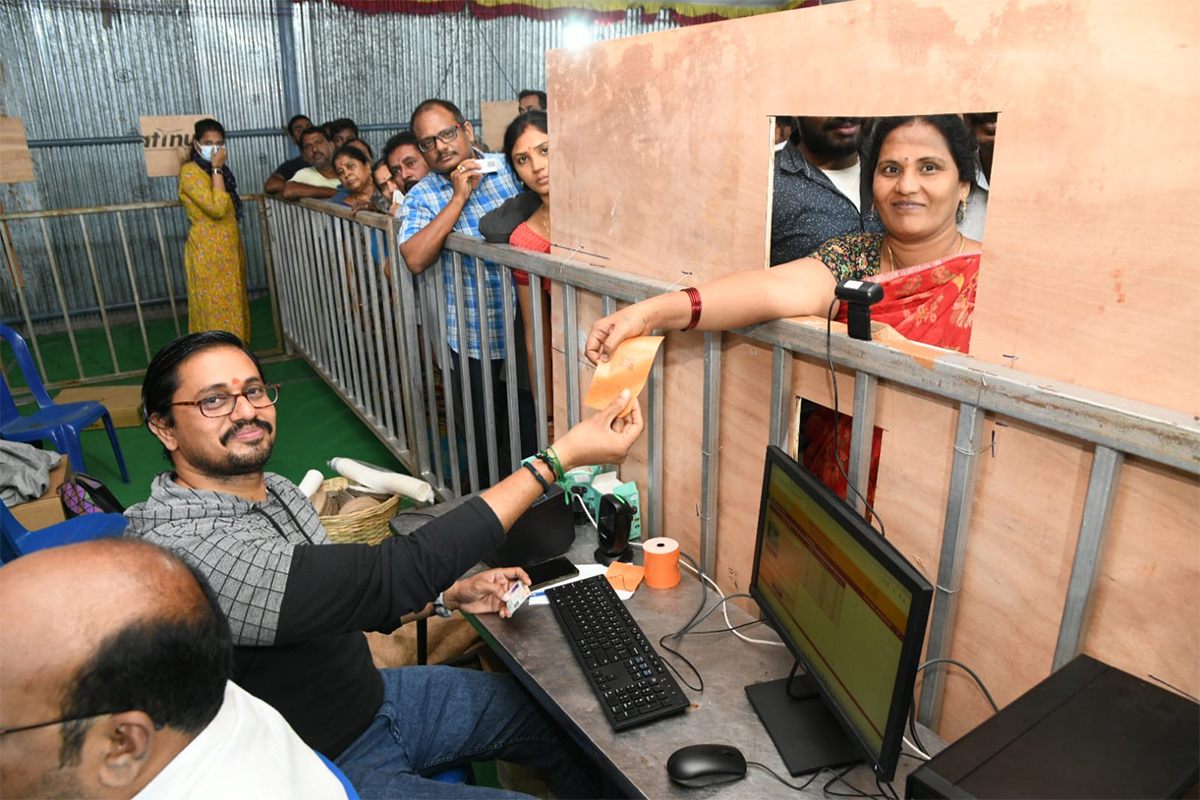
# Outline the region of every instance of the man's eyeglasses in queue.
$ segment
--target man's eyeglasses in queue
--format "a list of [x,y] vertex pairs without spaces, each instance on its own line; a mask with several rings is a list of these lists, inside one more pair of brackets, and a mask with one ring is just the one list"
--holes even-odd
[[463,127],[460,123],[448,128],[444,129],[438,132],[435,137],[429,137],[417,141],[417,148],[423,153],[431,151],[435,146],[435,139],[447,143],[455,141],[458,137],[458,130]]

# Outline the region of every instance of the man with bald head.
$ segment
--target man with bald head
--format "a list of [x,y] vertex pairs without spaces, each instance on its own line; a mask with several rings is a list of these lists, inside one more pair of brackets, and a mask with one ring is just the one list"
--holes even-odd
[[153,544],[116,537],[37,551],[0,568],[0,798],[38,798],[345,797],[339,782],[274,709],[229,682],[232,646],[229,628],[206,583],[181,561]]

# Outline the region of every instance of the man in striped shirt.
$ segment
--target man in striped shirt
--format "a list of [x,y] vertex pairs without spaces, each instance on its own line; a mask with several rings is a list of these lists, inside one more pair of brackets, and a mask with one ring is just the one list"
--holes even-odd
[[[471,383],[476,458],[482,487],[489,486],[485,434],[488,430],[483,403],[485,382],[491,383],[498,454],[508,453],[507,394],[501,378],[508,345],[505,335],[505,318],[520,319],[515,313],[515,292],[510,292],[507,306],[503,299],[503,281],[511,281],[510,275],[496,264],[462,256],[462,309],[455,296],[453,255],[442,248],[450,232],[478,237],[481,217],[521,191],[519,182],[502,153],[485,154],[474,147],[474,129],[454,104],[441,98],[423,101],[412,114],[410,126],[431,172],[406,195],[401,210],[400,251],[410,271],[417,275],[441,261],[446,299],[446,333],[453,370],[468,369]],[[536,450],[532,397],[528,391],[517,391],[522,455],[530,455]],[[482,172],[480,159],[491,158],[499,166],[494,172]],[[466,338],[460,342],[459,315],[464,315]],[[484,307],[479,304],[479,282],[483,285]],[[484,359],[484,340],[488,350]]]

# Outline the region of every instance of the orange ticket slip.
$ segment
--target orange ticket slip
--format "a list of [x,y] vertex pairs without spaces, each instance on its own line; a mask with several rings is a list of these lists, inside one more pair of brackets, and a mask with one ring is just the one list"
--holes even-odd
[[626,591],[635,591],[642,581],[644,574],[644,567],[636,565],[615,561],[610,566],[605,574],[608,581],[615,590]]
[[645,336],[627,339],[620,343],[608,362],[602,362],[598,365],[584,402],[586,406],[598,410],[603,410],[618,397],[621,391],[628,388],[631,393],[629,404],[619,416],[623,418],[630,413],[634,400],[640,393],[645,384],[657,352],[664,337],[660,336]]

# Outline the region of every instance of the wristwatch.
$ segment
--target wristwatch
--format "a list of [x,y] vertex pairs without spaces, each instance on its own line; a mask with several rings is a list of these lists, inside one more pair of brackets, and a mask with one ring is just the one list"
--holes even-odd
[[452,616],[452,612],[445,606],[444,599],[444,592],[440,592],[434,601],[433,606],[435,614],[442,618],[449,618]]

